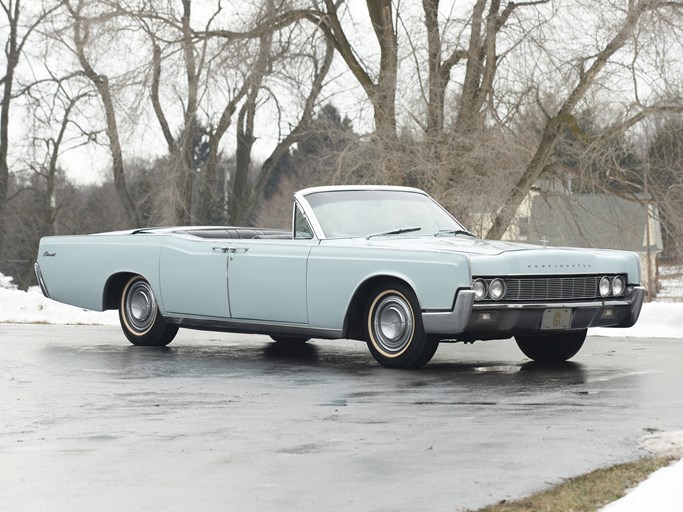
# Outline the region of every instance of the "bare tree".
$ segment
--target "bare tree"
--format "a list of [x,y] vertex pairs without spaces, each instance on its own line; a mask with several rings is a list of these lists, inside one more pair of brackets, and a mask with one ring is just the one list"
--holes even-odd
[[382,160],[381,171],[386,182],[401,183],[401,174],[399,169],[396,100],[398,68],[398,45],[393,6],[391,0],[368,0],[365,5],[379,49],[379,69],[373,70],[358,56],[362,54],[351,44],[341,20],[338,4],[331,0],[324,0],[324,10],[313,10],[307,17],[323,30],[368,98],[373,108],[375,126],[374,131],[381,149]]
[[6,237],[5,226],[5,216],[7,208],[8,198],[9,170],[8,158],[9,152],[9,130],[10,110],[14,99],[13,90],[15,83],[15,73],[26,44],[32,34],[45,18],[59,7],[55,5],[48,5],[37,15],[29,19],[28,25],[22,25],[21,19],[24,11],[20,0],[0,0],[0,4],[7,22],[8,31],[4,46],[5,64],[4,74],[0,79],[0,86],[2,90],[2,96],[0,100],[0,258],[2,257],[4,241]]
[[[615,31],[606,43],[592,56],[585,57],[580,60],[575,84],[554,114],[548,113],[539,143],[532,157],[521,176],[507,196],[502,202],[502,206],[493,219],[492,225],[487,234],[487,238],[500,238],[510,224],[517,210],[533,185],[543,173],[551,160],[557,142],[563,128],[575,124],[574,112],[579,102],[583,99],[615,54],[625,47],[635,34],[641,23],[647,23],[649,17],[669,13],[673,16],[681,16],[683,4],[658,0],[630,0],[626,9]],[[683,106],[665,103],[643,106],[612,130],[624,130],[643,119],[645,115],[668,110],[679,111],[683,110]]]
[[[615,0],[604,2],[542,0],[513,2],[474,0],[465,8],[457,4],[449,14],[440,0],[423,0],[420,7],[385,0],[367,1],[354,13],[348,3],[332,0],[259,0],[202,4],[188,0],[165,2],[110,0],[46,0],[57,20],[45,45],[48,61],[65,55],[58,75],[67,76],[77,92],[53,94],[65,107],[83,91],[82,102],[101,111],[103,136],[92,135],[85,144],[105,143],[111,157],[113,184],[131,225],[148,221],[142,195],[156,197],[157,222],[166,224],[248,222],[255,217],[263,189],[281,159],[315,127],[310,123],[328,91],[355,88],[372,108],[373,131],[358,138],[338,156],[332,180],[407,184],[425,187],[462,218],[479,222],[489,237],[500,237],[510,224],[522,200],[543,174],[569,172],[561,163],[557,142],[568,132],[580,135],[585,151],[601,152],[653,114],[669,115],[682,111],[677,69],[666,44],[680,39],[681,3],[662,0]],[[39,13],[24,27],[18,23],[19,0],[0,0],[10,23],[0,120],[0,219],[7,198],[7,113],[17,94],[13,84],[17,59]],[[96,123],[74,105],[66,117],[74,122],[63,126],[55,116],[51,130],[38,135],[56,160],[31,163],[46,179],[55,167],[64,138],[78,124]],[[140,190],[134,189],[131,156],[143,150],[131,135],[143,127],[167,154],[158,160]],[[608,104],[598,132],[587,134],[577,114],[599,103]],[[352,32],[356,24],[366,22],[369,36],[360,45]],[[201,166],[196,160],[197,126],[201,126],[203,154]],[[597,20],[591,34],[583,34],[580,21]],[[643,76],[652,76],[647,96],[639,84]],[[134,59],[114,59],[125,49],[136,52]],[[227,153],[236,151],[228,182]],[[264,156],[266,131],[271,146]],[[494,222],[489,229],[480,213]]]
[[[166,181],[164,189],[158,198],[157,210],[162,212],[156,216],[162,224],[173,224],[188,225],[192,223],[193,159],[193,126],[199,111],[200,84],[202,79],[203,65],[206,58],[207,40],[197,48],[196,39],[191,24],[192,5],[191,0],[182,0],[182,12],[178,20],[170,4],[165,12],[160,12],[151,5],[151,10],[134,11],[129,14],[142,24],[152,43],[151,65],[152,77],[150,85],[152,106],[171,157],[170,176]],[[160,39],[166,38],[170,53],[179,50],[182,56],[182,70],[186,83],[184,90],[182,105],[182,123],[177,136],[173,134],[168,117],[160,95],[163,55]],[[152,26],[153,21],[161,21],[164,26],[160,28]],[[162,32],[166,28],[171,28],[171,33],[166,35]]]
[[[271,60],[272,33],[265,33],[259,39],[259,47],[258,56],[246,80],[247,90],[245,101],[238,113],[236,141],[236,159],[235,172],[231,180],[228,208],[230,223],[241,224],[244,212],[248,206],[245,200],[248,194],[247,190],[251,159],[252,148],[255,141],[254,132],[254,126],[258,97]],[[273,7],[272,2],[268,2],[268,12],[272,17]]]
[[442,59],[442,38],[439,20],[439,8],[440,0],[423,0],[424,21],[427,34],[428,53],[427,110],[425,132],[430,140],[438,141],[443,139],[445,98],[446,89],[450,80],[451,72],[454,66],[467,56],[467,52],[463,49],[457,47],[450,53],[446,59]]
[[109,140],[109,148],[112,159],[112,171],[117,194],[132,225],[139,226],[140,222],[136,207],[131,198],[126,182],[125,166],[117,116],[109,77],[105,74],[96,71],[87,54],[87,48],[91,42],[91,32],[92,26],[120,17],[121,13],[117,10],[100,13],[91,17],[84,13],[86,4],[83,0],[79,0],[74,6],[70,0],[63,1],[72,19],[72,30],[74,49],[85,77],[91,82],[98,92],[103,107],[106,124],[106,133]]
[[[444,44],[447,37],[453,37],[453,29],[447,36],[444,26],[457,24],[453,18],[442,19],[439,0],[422,0],[427,58],[422,60],[420,35],[403,23],[399,5],[380,2],[368,2],[368,12],[380,49],[379,67],[373,69],[363,60],[364,50],[352,46],[346,34],[341,8],[330,0],[325,0],[323,10],[310,16],[321,25],[373,106],[376,132],[396,133],[397,120],[394,104],[397,76],[405,76],[405,71],[393,72],[402,62],[392,58],[401,39],[399,32],[391,23],[393,37],[388,37],[388,13],[404,27],[421,86],[422,61],[428,65],[426,87],[421,87],[426,111],[412,113],[412,119],[424,129],[428,152],[419,147],[419,137],[412,136],[410,145],[403,140],[392,148],[400,157],[387,160],[392,168],[375,178],[385,182],[421,184],[433,189],[436,195],[465,190],[475,195],[491,192],[491,183],[497,187],[496,199],[488,201],[494,217],[487,236],[500,237],[509,225],[522,201],[538,178],[552,166],[556,141],[563,129],[575,127],[574,113],[609,66],[632,68],[633,82],[637,81],[637,62],[642,58],[637,47],[630,58],[624,51],[639,33],[653,31],[652,18],[673,19],[680,15],[681,5],[677,2],[643,0],[602,4],[561,4],[545,0],[505,3],[498,0],[478,0],[474,2],[464,25],[456,33],[457,43]],[[511,67],[522,65],[518,59],[521,51],[528,53],[528,61],[549,55],[546,66],[566,70],[570,62],[576,63],[575,72],[568,77],[565,71],[555,93],[569,87],[565,95],[556,96],[556,105],[548,109],[539,136],[519,133],[515,119],[525,109],[533,107],[529,100],[544,95],[547,84],[531,81],[516,90],[506,89],[500,75],[501,65],[505,65],[508,81]],[[551,21],[564,30],[568,27],[555,19],[560,11],[574,12],[591,8],[589,17],[622,18],[609,35],[609,24],[599,25],[596,41],[606,41],[592,53],[581,54],[568,47],[562,54],[568,59],[558,63],[553,53],[562,48],[564,39],[550,40],[542,28]],[[643,102],[635,90],[635,97],[623,106],[621,123],[611,123],[604,137],[627,130],[652,113],[679,111],[679,101]],[[493,170],[497,160],[484,152],[497,139],[499,145],[510,148],[508,160],[515,162],[515,169]],[[451,76],[457,67],[459,83],[453,83]],[[674,22],[663,28],[669,33],[674,30]],[[421,159],[413,167],[411,153]],[[518,156],[530,154],[524,164]],[[548,74],[540,65],[537,72]],[[382,118],[388,112],[392,120]],[[381,152],[390,148],[381,144]],[[381,94],[392,89],[395,94]],[[445,100],[450,89],[451,100]]]
[[297,124],[277,145],[262,165],[259,173],[248,195],[246,203],[248,207],[245,218],[252,214],[257,203],[256,199],[262,194],[266,183],[274,169],[285,154],[294,144],[301,141],[305,138],[310,127],[316,105],[332,63],[334,52],[331,42],[327,41],[322,62],[318,62],[317,57],[312,54],[311,58],[314,70],[312,83]]
[[15,276],[23,289],[33,282],[33,265],[40,238],[57,233],[55,228],[59,214],[66,205],[58,191],[67,181],[57,161],[63,152],[63,148],[76,142],[68,135],[69,128],[74,128],[73,119],[80,103],[95,93],[90,90],[80,91],[72,94],[65,85],[71,77],[51,77],[41,79],[34,78],[16,92],[23,100],[30,138],[23,145],[23,165],[13,168],[13,190],[7,201],[11,203],[10,228],[11,251]]
[[[252,204],[252,199],[257,198],[259,184],[250,182],[252,148],[255,141],[255,122],[267,75],[272,73],[275,59],[285,62],[297,41],[284,36],[288,43],[274,54],[272,50],[272,38],[281,31],[294,32],[290,28],[305,17],[305,12],[289,9],[287,1],[266,0],[257,6],[251,24],[240,31],[231,30],[216,21],[222,9],[220,3],[201,29],[191,27],[191,1],[184,0],[182,16],[177,17],[170,6],[163,11],[144,9],[130,13],[141,23],[152,42],[151,95],[153,109],[169,149],[174,176],[160,193],[159,202],[165,212],[158,217],[162,223],[220,223],[229,218],[231,222],[241,221]],[[188,80],[185,89],[174,88],[176,99],[182,98],[183,122],[177,136],[173,133],[162,95],[162,73],[177,75],[177,63],[171,59],[177,52],[182,54],[182,75]],[[208,153],[200,174],[191,168],[192,134],[190,128],[200,111],[210,124],[208,135]],[[220,171],[222,142],[236,116],[236,164],[231,177],[226,211],[224,188],[224,172]],[[216,97],[225,98],[223,103],[212,100],[210,91],[217,91]],[[290,146],[295,139],[286,136],[279,146],[286,142]],[[198,198],[196,206],[192,204],[192,197]],[[273,96],[274,92],[270,89],[266,94]]]
[[[54,226],[60,207],[56,200],[55,195],[59,170],[58,159],[62,153],[63,147],[67,141],[67,130],[72,121],[75,109],[80,101],[90,97],[91,91],[85,91],[72,96],[62,88],[60,80],[56,80],[51,83],[60,91],[50,94],[49,101],[35,94],[35,86],[27,93],[32,99],[36,108],[34,112],[34,122],[47,126],[47,133],[41,134],[39,129],[33,128],[33,142],[35,158],[30,165],[31,170],[44,184],[38,188],[41,199],[39,209],[41,220],[38,226],[37,237],[34,241],[36,250],[38,239],[42,236],[54,234]],[[44,119],[37,109],[46,110]],[[56,133],[51,130],[56,124]]]

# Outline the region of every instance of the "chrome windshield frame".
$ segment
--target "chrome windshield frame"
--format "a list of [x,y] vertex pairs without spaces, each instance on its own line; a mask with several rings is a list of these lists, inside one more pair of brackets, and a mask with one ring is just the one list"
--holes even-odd
[[294,194],[294,201],[300,206],[310,225],[314,232],[316,238],[320,240],[354,238],[350,236],[332,237],[326,236],[324,230],[307,198],[309,195],[328,192],[351,192],[374,191],[390,191],[397,192],[416,193],[428,199],[452,220],[457,225],[465,229],[460,222],[451,215],[446,209],[430,196],[420,189],[409,187],[392,186],[370,185],[357,185],[353,186],[333,186],[313,187],[301,190]]

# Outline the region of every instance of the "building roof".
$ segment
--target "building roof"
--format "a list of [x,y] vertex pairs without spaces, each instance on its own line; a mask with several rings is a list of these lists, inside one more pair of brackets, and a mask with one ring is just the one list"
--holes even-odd
[[529,221],[527,240],[533,243],[545,237],[550,246],[588,247],[628,250],[637,252],[662,251],[661,226],[659,222],[655,205],[650,205],[650,248],[647,247],[647,206],[641,203],[606,194],[581,194],[565,195],[551,194],[537,194],[533,199]]

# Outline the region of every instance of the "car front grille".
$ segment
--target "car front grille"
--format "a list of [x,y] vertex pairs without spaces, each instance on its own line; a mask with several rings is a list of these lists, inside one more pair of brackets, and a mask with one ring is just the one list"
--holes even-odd
[[558,300],[577,300],[594,299],[598,297],[598,286],[599,278],[595,276],[582,276],[578,277],[514,278],[505,279],[507,289],[503,300],[510,301],[535,301]]

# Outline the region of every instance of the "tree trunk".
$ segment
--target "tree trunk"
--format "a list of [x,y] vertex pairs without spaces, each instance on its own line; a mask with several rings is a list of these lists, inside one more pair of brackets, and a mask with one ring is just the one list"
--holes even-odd
[[[234,224],[240,224],[244,222],[251,198],[248,186],[248,178],[250,169],[252,148],[255,141],[253,131],[257,100],[262,84],[270,65],[273,34],[269,32],[262,35],[259,39],[259,51],[258,56],[246,81],[247,92],[245,102],[238,115],[237,132],[236,169],[229,185],[228,212],[228,222]],[[269,0],[267,16],[271,18],[274,14],[274,3]]]
[[380,47],[380,68],[374,96],[371,100],[374,106],[375,129],[380,139],[390,141],[397,140],[395,102],[396,96],[397,74],[398,63],[397,58],[397,41],[393,21],[391,0],[367,0],[367,7],[376,37]]
[[428,54],[428,95],[426,129],[427,138],[431,141],[436,141],[442,136],[444,124],[444,105],[445,87],[442,82],[441,41],[438,19],[439,0],[423,0],[423,9],[425,16],[425,24],[427,32]]
[[3,86],[3,92],[0,107],[0,260],[2,260],[4,244],[6,237],[6,219],[9,181],[8,148],[9,115],[12,97],[12,89],[14,77],[14,72],[19,60],[19,51],[17,33],[20,11],[20,1],[17,0],[14,6],[14,11],[5,10],[9,25],[9,35],[5,47],[6,67]]
[[475,127],[479,125],[478,121],[477,108],[475,99],[480,85],[482,69],[482,54],[481,56],[483,15],[487,0],[477,0],[473,9],[471,25],[466,69],[456,123],[456,133],[461,134],[470,133]]
[[231,193],[228,205],[229,217],[229,222],[234,225],[241,225],[244,220],[246,210],[248,206],[246,201],[248,194],[247,186],[251,160],[251,152],[255,139],[253,135],[253,126],[258,88],[250,92],[245,103],[240,111],[238,118],[236,163],[235,174],[232,178],[230,186]]
[[131,198],[126,183],[124,163],[113,99],[109,85],[108,77],[97,73],[93,68],[87,58],[85,48],[89,38],[89,21],[80,15],[80,11],[76,11],[67,3],[68,8],[74,20],[73,31],[77,57],[85,75],[95,86],[103,104],[106,124],[106,133],[109,139],[112,159],[112,170],[116,192],[122,204],[130,224],[139,228],[140,222],[136,207]]
[[192,218],[193,152],[194,148],[193,125],[197,111],[198,103],[198,76],[192,30],[190,25],[191,13],[191,0],[183,0],[182,33],[182,45],[188,91],[187,102],[184,114],[184,124],[180,142],[177,146],[178,153],[174,155],[176,162],[175,168],[177,172],[176,181],[179,201],[176,207],[176,218],[174,223],[181,225],[191,225]]
[[349,42],[338,18],[337,7],[333,0],[324,0],[327,12],[321,19],[320,26],[334,46],[364,91],[372,105],[375,125],[375,133],[377,137],[381,156],[381,180],[387,183],[401,184],[403,178],[400,168],[400,146],[398,142],[395,105],[398,67],[397,48],[397,39],[393,23],[392,4],[391,0],[367,0],[366,5],[380,49],[380,67],[376,84],[357,57],[356,53]]

